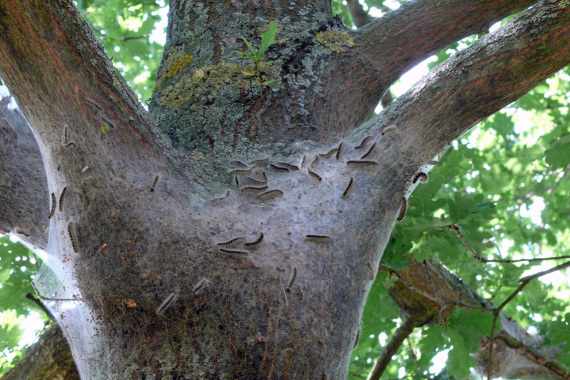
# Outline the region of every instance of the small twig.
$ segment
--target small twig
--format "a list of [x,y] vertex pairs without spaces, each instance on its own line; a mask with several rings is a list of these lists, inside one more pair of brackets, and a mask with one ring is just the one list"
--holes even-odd
[[489,259],[484,257],[475,250],[467,241],[458,224],[452,224],[448,226],[450,230],[454,231],[454,232],[458,238],[475,259],[481,262],[486,263],[507,263],[530,262],[539,262],[546,261],[559,260],[570,259],[570,255],[560,256],[539,257],[535,258],[508,259],[499,258],[495,258]]
[[500,305],[493,310],[493,320],[490,337],[489,360],[487,366],[487,379],[490,380],[491,378],[493,355],[493,343],[496,326],[499,315],[506,305],[510,302],[533,280],[551,273],[570,267],[570,261],[565,262],[552,268],[529,275],[521,278],[517,287]]
[[399,326],[388,344],[384,349],[382,353],[375,363],[373,369],[368,376],[368,380],[379,380],[386,368],[405,340],[410,336],[413,331],[420,323],[411,317],[404,320],[403,324]]

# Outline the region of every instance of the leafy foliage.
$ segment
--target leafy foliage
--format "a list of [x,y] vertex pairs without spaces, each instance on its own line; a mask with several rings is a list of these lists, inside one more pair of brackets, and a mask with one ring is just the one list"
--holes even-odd
[[[412,260],[434,260],[442,263],[479,294],[498,305],[509,296],[523,274],[555,266],[554,262],[483,263],[474,258],[474,253],[484,257],[510,259],[570,255],[570,180],[570,70],[566,69],[538,86],[527,95],[481,123],[451,146],[430,175],[429,182],[421,186],[411,197],[407,218],[395,228],[382,263],[395,269],[405,268]],[[131,85],[144,100],[150,96],[162,48],[151,36],[160,27],[165,5],[157,0],[77,0],[78,5],[95,29],[106,50]],[[490,333],[491,316],[477,311],[459,309],[453,314],[447,325],[427,325],[416,330],[393,359],[385,375],[386,379],[400,378],[415,379],[433,378],[446,367],[437,378],[466,379],[473,365],[472,354],[478,350],[480,338]],[[543,335],[546,344],[558,347],[558,361],[570,367],[570,333],[570,304],[566,301],[570,290],[570,281],[561,273],[543,281],[533,281],[504,310],[522,326]],[[0,353],[14,352],[21,329],[17,322],[34,306],[24,300],[35,265],[32,255],[26,249],[3,238],[0,243],[0,310]],[[387,273],[381,272],[372,286],[364,312],[358,346],[354,348],[350,379],[365,379],[374,361],[402,318],[398,307],[387,294],[393,281]],[[276,38],[277,25],[273,22],[263,34],[258,48],[250,46],[250,60],[261,61]],[[472,36],[439,51],[426,67],[432,69],[458,51],[476,42],[478,38]],[[399,6],[397,0],[365,0],[363,5],[375,16]],[[351,28],[352,20],[349,10],[340,0],[332,0],[333,11]],[[0,372],[7,367],[10,355],[0,356]],[[458,224],[463,240],[449,227]]]
[[32,253],[22,244],[12,242],[6,237],[0,237],[0,375],[12,366],[12,362],[20,353],[19,341],[23,333],[24,326],[22,325],[25,318],[36,306],[26,299],[26,293],[32,292],[31,279],[38,267],[38,262]]

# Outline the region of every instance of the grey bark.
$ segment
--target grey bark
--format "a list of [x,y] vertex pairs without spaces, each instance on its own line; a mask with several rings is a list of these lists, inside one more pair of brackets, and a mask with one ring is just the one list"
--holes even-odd
[[[344,379],[362,308],[388,238],[410,186],[410,180],[424,162],[474,122],[471,112],[436,134],[440,140],[419,141],[434,125],[414,120],[408,112],[426,99],[438,83],[461,85],[456,71],[442,69],[417,97],[394,103],[383,116],[353,131],[365,110],[368,115],[377,95],[390,82],[383,79],[358,92],[359,86],[378,76],[378,72],[364,71],[362,47],[330,17],[327,2],[302,2],[296,8],[279,1],[254,9],[240,3],[218,3],[183,0],[172,2],[168,42],[152,107],[152,123],[112,68],[68,0],[40,2],[8,0],[0,4],[0,70],[39,137],[50,192],[59,193],[58,211],[50,223],[49,254],[64,271],[62,296],[76,299],[71,310],[56,302],[49,304],[67,336],[83,379],[122,379],[154,376],[195,379]],[[520,38],[530,45],[516,53],[531,59],[532,79],[517,87],[520,77],[501,77],[505,85],[491,88],[494,102],[472,112],[480,117],[497,110],[512,98],[504,92],[524,91],[570,60],[569,49],[547,38],[568,38],[568,3],[543,1],[500,38],[489,38],[478,46],[482,58],[467,56],[479,78],[504,72],[513,40]],[[257,44],[260,31],[272,17],[280,20],[282,42],[278,42],[256,66],[243,58],[243,37]],[[411,60],[405,58],[386,66],[381,78],[394,78]],[[358,79],[327,80],[339,67],[351,68]],[[488,21],[520,8],[518,3],[484,14]],[[448,37],[420,46],[427,55]],[[369,156],[364,161],[360,141],[368,135]],[[504,53],[494,65],[485,65],[492,52]],[[472,23],[459,24],[454,34],[458,39]],[[442,107],[456,107],[456,99],[450,95]],[[399,53],[386,47],[377,58]],[[539,42],[558,50],[536,50]],[[342,85],[352,96],[340,96]],[[531,37],[516,33],[525,27]],[[359,98],[365,106],[354,107]]]
[[12,232],[29,243],[37,247],[45,247],[47,243],[47,223],[49,211],[47,192],[47,185],[39,150],[32,132],[24,118],[18,111],[9,109],[10,97],[0,98],[0,216],[0,233]]

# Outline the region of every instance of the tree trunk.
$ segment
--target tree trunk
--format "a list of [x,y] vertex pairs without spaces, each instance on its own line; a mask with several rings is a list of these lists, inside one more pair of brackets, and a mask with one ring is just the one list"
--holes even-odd
[[[82,379],[344,379],[366,295],[397,216],[402,218],[418,172],[428,170],[428,161],[477,121],[501,108],[570,61],[570,15],[568,2],[541,1],[512,24],[451,60],[411,93],[391,105],[385,113],[363,124],[386,89],[406,68],[442,46],[528,5],[533,1],[419,1],[405,7],[383,25],[373,23],[358,32],[347,31],[332,16],[326,0],[278,1],[260,3],[172,0],[167,43],[149,116],[117,75],[69,0],[5,0],[0,5],[0,71],[36,133],[48,181],[48,190],[57,207],[49,222],[48,264],[37,285],[67,337]],[[262,57],[252,58],[253,50],[271,19],[279,22],[278,40]],[[440,6],[446,9],[414,27],[414,22]],[[409,37],[421,32],[432,37],[415,44]],[[457,20],[447,19],[462,9],[473,12]]]

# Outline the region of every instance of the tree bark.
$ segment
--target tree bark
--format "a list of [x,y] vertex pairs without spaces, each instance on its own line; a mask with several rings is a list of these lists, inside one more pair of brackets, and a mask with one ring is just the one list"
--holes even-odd
[[36,247],[43,248],[47,245],[47,225],[49,213],[47,191],[47,184],[39,150],[33,134],[26,121],[18,111],[9,109],[10,97],[0,98],[0,233],[12,232],[20,238]]
[[[472,65],[465,84],[459,80],[456,59],[377,118],[355,130],[364,110],[371,112],[374,95],[390,82],[383,79],[361,90],[362,80],[330,82],[332,68],[353,68],[354,76],[364,72],[362,44],[330,17],[328,1],[276,2],[252,9],[246,2],[215,3],[186,0],[172,1],[168,40],[151,109],[153,119],[145,114],[111,66],[68,0],[28,1],[5,0],[0,6],[0,71],[38,136],[50,192],[57,194],[58,208],[50,223],[48,265],[60,284],[43,286],[44,296],[59,299],[47,302],[66,335],[83,379],[185,378],[190,379],[344,379],[365,298],[396,218],[404,212],[412,178],[424,163],[478,119],[492,113],[570,61],[569,48],[556,41],[568,41],[568,2],[541,1],[502,33],[485,40],[462,56]],[[457,114],[454,125],[433,115],[413,118],[418,106],[434,98],[437,86],[462,90],[463,96],[448,94],[440,109],[455,111],[485,95],[491,102]],[[254,47],[271,19],[279,20],[279,38],[263,57],[254,60],[244,38]],[[400,57],[377,76],[393,79],[412,62],[394,47],[381,55]],[[483,14],[487,22],[518,9],[525,3],[516,1]],[[477,15],[454,31],[457,39],[482,19]],[[423,46],[424,55],[450,39],[445,37]],[[505,74],[508,62],[518,64],[512,76]],[[488,86],[496,74],[505,85]],[[366,103],[351,110],[357,99]],[[350,96],[340,96],[343,85]]]

